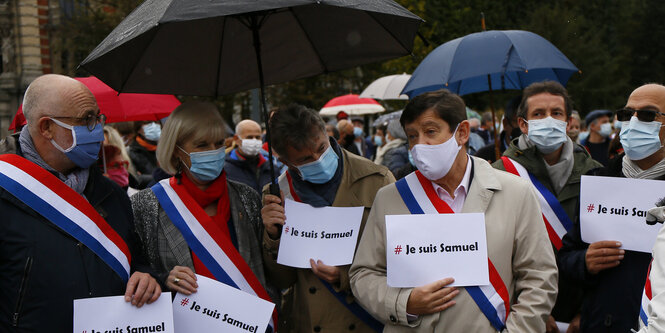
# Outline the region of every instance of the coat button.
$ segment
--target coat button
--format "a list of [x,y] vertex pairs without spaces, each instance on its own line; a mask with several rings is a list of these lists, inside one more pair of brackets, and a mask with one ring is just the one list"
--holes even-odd
[[316,326],[313,328],[314,332],[319,332],[321,331],[321,327],[320,326]]
[[394,323],[398,321],[397,320],[395,316],[394,315],[390,315],[389,320],[390,318],[390,321]]
[[309,289],[309,293],[311,294],[315,294],[316,292],[316,287],[310,287]]
[[348,328],[350,331],[354,330],[355,328],[355,324],[350,324]]

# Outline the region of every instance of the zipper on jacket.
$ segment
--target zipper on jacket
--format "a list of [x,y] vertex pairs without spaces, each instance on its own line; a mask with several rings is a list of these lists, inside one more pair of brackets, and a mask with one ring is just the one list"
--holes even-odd
[[85,276],[85,278],[89,296],[92,296],[92,292],[89,278],[88,274],[84,260],[83,253],[83,244],[79,241],[76,245],[79,251],[83,269]]
[[32,257],[28,257],[25,264],[24,271],[21,282],[19,288],[19,294],[16,305],[15,310],[13,314],[12,320],[12,324],[14,327],[18,327],[19,316],[22,306],[23,301],[27,287],[28,280],[31,269],[33,259]]

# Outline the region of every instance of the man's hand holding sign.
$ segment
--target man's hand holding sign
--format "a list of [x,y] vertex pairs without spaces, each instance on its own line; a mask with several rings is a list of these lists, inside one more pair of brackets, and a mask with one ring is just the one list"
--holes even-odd
[[[264,196],[264,206],[262,210],[263,221],[266,226],[266,230],[271,238],[276,239],[280,238],[280,229],[286,237],[317,239],[321,236],[319,232],[314,233],[311,229],[303,233],[303,230],[308,228],[296,228],[292,225],[285,227],[286,219],[286,211],[281,199],[273,195],[268,194]],[[321,279],[329,283],[337,283],[340,279],[341,272],[337,266],[328,265],[318,256],[312,256],[310,252],[295,248],[294,253],[299,253],[303,259],[308,256],[307,261],[298,263],[293,267],[307,268],[311,268],[314,274]],[[309,215],[305,212],[294,218],[302,223],[310,224],[311,219],[307,216],[321,216],[320,213],[315,215]],[[355,250],[355,242],[357,239],[357,228],[359,227],[362,211],[360,211],[360,216],[357,220],[358,225],[355,230],[352,251]],[[323,249],[319,249],[319,253],[334,253],[337,251],[330,251]],[[293,201],[289,201],[291,205],[303,206]],[[343,220],[342,218],[332,215],[331,218]],[[353,257],[351,257],[345,264],[349,264]],[[324,230],[322,240],[326,235]],[[282,263],[280,259],[278,262]],[[284,252],[280,250],[280,253]]]

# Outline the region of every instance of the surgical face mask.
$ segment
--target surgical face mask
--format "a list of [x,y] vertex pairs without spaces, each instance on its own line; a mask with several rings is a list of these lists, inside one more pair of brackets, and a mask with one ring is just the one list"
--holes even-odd
[[190,156],[191,165],[189,168],[190,173],[197,179],[204,182],[212,181],[220,175],[224,167],[225,149],[224,147],[214,150],[187,153],[184,149],[177,147]]
[[622,122],[618,120],[615,120],[613,124],[614,128],[620,130],[622,127]]
[[49,118],[56,124],[71,131],[73,140],[72,142],[72,146],[66,149],[62,148],[54,139],[49,140],[55,148],[62,152],[76,165],[84,169],[89,167],[97,161],[99,152],[104,138],[103,128],[102,124],[97,124],[91,132],[87,126],[75,126],[66,124],[54,118]]
[[567,132],[569,137],[573,140],[576,140],[580,133],[580,131],[578,130],[571,130]]
[[257,139],[242,139],[240,147],[243,154],[250,157],[257,156],[262,146],[262,141]]
[[603,123],[605,124],[601,124],[598,134],[605,138],[609,137],[611,135],[612,131],[612,124],[610,123]]
[[113,181],[121,187],[125,187],[128,186],[129,182],[128,178],[129,174],[127,170],[124,168],[118,168],[116,169],[109,169],[107,170],[108,178]]
[[142,126],[144,133],[145,138],[151,141],[156,142],[158,141],[161,135],[161,126],[156,123],[152,122]]
[[331,180],[337,170],[339,158],[330,145],[327,150],[320,156],[318,160],[296,167],[300,172],[302,179],[309,182],[317,184],[324,184]]
[[415,166],[415,163],[413,157],[413,153],[412,155],[411,150],[409,150],[408,153],[408,159],[411,165]]
[[662,147],[659,134],[662,124],[656,121],[648,122],[639,121],[637,117],[633,116],[630,120],[622,123],[620,134],[620,141],[627,156],[632,160],[641,160],[655,153]]
[[566,128],[568,124],[564,121],[558,120],[551,117],[549,117],[542,119],[528,120],[528,139],[535,144],[539,151],[544,154],[549,154],[557,150],[567,139]]
[[440,144],[435,145],[417,144],[410,150],[413,158],[414,163],[418,170],[428,179],[434,181],[442,178],[448,174],[452,166],[461,147],[456,141],[455,136],[457,129],[457,127],[451,138]]
[[356,127],[355,126],[353,132],[355,137],[357,138],[358,137],[362,137],[363,133],[363,132],[362,128]]
[[383,138],[380,136],[374,136],[374,144],[378,147],[382,145],[383,143]]

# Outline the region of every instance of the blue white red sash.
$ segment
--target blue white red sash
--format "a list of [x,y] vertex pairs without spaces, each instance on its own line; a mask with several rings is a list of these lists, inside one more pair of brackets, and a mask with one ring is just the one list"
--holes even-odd
[[652,292],[650,278],[651,263],[650,265],[647,274],[645,285],[643,291],[641,302],[640,313],[639,312],[640,319],[644,325],[644,326],[648,326],[648,319],[647,310],[649,305],[652,298]]
[[[505,324],[510,311],[510,303],[508,291],[501,277],[492,262],[488,258],[490,285],[465,287],[466,290],[495,329],[501,331],[505,328]],[[447,203],[438,197],[430,180],[429,180],[418,171],[416,171],[395,183],[398,191],[407,207],[412,214],[439,214],[454,213]]]
[[[348,303],[346,300],[346,296],[344,293],[336,291],[328,282],[319,278],[319,279],[329,292],[345,307],[359,319],[368,326],[368,327],[377,332],[382,332],[384,327],[382,323],[377,320],[356,302]],[[301,202],[302,201],[296,192],[289,172],[285,172],[291,196],[294,201]]]
[[14,154],[0,155],[0,186],[55,225],[79,241],[91,250],[115,271],[125,282],[129,280],[130,272],[131,255],[127,245],[121,237],[99,214],[87,200],[52,174],[29,160]]
[[[268,301],[273,302],[268,294],[256,276],[237,250],[233,245],[230,236],[222,232],[212,219],[195,201],[188,192],[172,185],[177,180],[173,177],[160,181],[151,188],[171,222],[178,228],[192,251],[218,281]],[[275,310],[269,325],[274,332],[276,330],[277,316]]]
[[525,169],[521,164],[505,156],[501,156],[504,166],[507,171],[529,181],[537,189],[536,193],[539,200],[543,217],[547,232],[551,242],[558,251],[562,246],[562,240],[565,235],[572,227],[573,223],[557,199],[542,183],[538,181],[536,177]]

